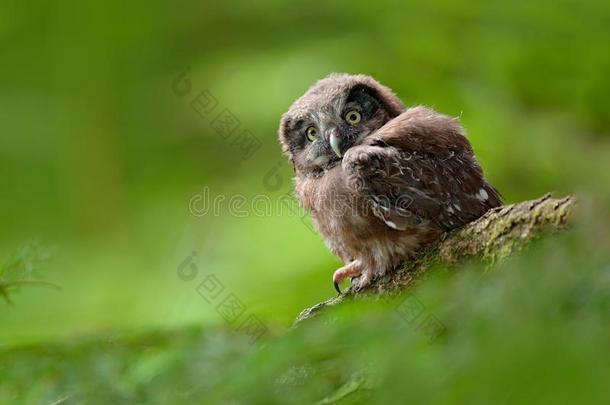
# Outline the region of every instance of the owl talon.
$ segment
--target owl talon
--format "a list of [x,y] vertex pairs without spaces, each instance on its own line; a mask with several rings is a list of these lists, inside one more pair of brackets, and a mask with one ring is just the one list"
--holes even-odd
[[341,291],[339,286],[342,281],[349,277],[351,278],[356,277],[361,274],[360,265],[359,261],[353,261],[345,266],[335,271],[333,275],[333,284],[336,290],[339,294],[343,294]]
[[342,295],[342,293],[340,289],[339,285],[335,280],[333,283],[335,290],[339,293],[337,294]]

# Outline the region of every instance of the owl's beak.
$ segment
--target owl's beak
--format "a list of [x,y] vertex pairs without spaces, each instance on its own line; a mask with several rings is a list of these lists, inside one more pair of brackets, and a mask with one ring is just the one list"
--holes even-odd
[[329,131],[329,142],[332,149],[338,157],[342,158],[342,152],[343,140],[338,131],[337,128],[331,128]]

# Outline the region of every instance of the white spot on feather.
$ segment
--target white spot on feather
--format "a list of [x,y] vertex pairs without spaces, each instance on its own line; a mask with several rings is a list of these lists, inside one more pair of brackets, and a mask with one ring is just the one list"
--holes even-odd
[[477,199],[479,199],[481,201],[486,201],[488,198],[489,197],[488,194],[485,189],[481,188],[479,191],[479,193],[477,195]]
[[385,223],[390,227],[394,229],[397,229],[397,227],[395,223],[391,221],[387,220],[384,220]]

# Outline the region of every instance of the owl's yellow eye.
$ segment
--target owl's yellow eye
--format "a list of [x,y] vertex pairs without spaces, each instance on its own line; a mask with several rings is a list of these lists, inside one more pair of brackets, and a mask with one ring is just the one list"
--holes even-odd
[[309,127],[306,131],[306,135],[308,140],[310,141],[314,141],[317,137],[318,135],[317,129],[314,127]]
[[352,111],[347,112],[345,116],[345,121],[350,125],[354,125],[358,124],[361,120],[361,113],[355,110],[350,110]]

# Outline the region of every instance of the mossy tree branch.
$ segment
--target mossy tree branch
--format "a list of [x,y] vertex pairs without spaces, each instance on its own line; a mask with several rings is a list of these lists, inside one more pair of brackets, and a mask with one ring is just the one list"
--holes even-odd
[[454,266],[467,260],[476,258],[490,265],[518,250],[543,233],[561,230],[568,225],[575,206],[575,199],[571,196],[556,200],[548,194],[538,199],[500,207],[491,210],[477,220],[454,232],[447,234],[416,259],[405,263],[401,268],[375,281],[365,290],[357,293],[350,288],[345,294],[325,301],[304,310],[300,313],[295,322],[297,324],[318,314],[321,310],[338,304],[357,295],[395,293],[411,287],[433,266],[440,264],[448,266]]

